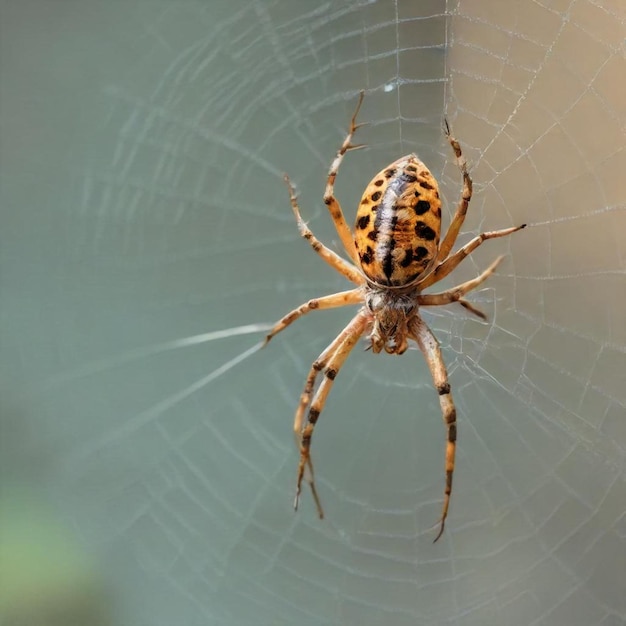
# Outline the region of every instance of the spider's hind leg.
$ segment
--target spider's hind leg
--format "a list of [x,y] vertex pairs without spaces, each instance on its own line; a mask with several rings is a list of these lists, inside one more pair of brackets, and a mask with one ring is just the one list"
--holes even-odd
[[446,427],[447,437],[445,461],[445,479],[444,499],[441,517],[439,521],[440,529],[434,540],[435,543],[443,533],[450,503],[455,462],[457,429],[456,420],[456,411],[452,396],[446,368],[438,341],[422,319],[416,316],[412,329],[412,334],[424,356],[431,373],[435,387],[438,393],[444,422]]

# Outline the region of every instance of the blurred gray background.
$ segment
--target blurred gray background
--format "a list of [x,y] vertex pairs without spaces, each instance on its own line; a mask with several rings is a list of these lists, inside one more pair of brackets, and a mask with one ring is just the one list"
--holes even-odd
[[[278,624],[581,625],[626,624],[626,253],[624,6],[622,2],[377,1],[189,1],[5,0],[0,7],[1,222],[0,609],[2,624],[173,626]],[[423,313],[442,343],[459,415],[458,457],[450,516],[441,542],[432,545],[443,494],[444,429],[430,376],[417,349],[397,358],[356,350],[341,373],[318,425],[313,452],[327,520],[319,522],[308,491],[297,514],[291,510],[297,458],[292,438],[292,416],[310,364],[355,312],[351,309],[311,314],[256,353],[265,326],[310,297],[347,288],[346,281],[318,259],[298,236],[281,175],[287,170],[298,187],[303,216],[321,239],[339,252],[337,237],[321,199],[327,171],[362,88],[367,92],[358,139],[369,148],[347,156],[335,187],[349,221],[369,178],[396,157],[416,150],[443,184],[446,226],[462,184],[440,127],[446,114],[469,160],[476,191],[459,243],[478,232],[528,222],[529,228],[511,238],[488,242],[444,282],[448,287],[474,276],[499,254],[507,255],[497,274],[471,297],[491,318],[485,324],[457,306]]]

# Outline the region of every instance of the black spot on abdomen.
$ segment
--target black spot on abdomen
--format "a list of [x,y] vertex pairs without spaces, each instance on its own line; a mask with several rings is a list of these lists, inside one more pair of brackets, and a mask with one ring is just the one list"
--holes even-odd
[[366,229],[369,224],[370,220],[370,216],[371,215],[367,214],[362,216],[357,220],[357,227],[360,229]]
[[362,263],[368,265],[372,263],[373,259],[373,249],[369,246],[367,246],[366,251],[360,255],[360,259]]
[[[424,180],[423,177],[421,181],[420,179],[420,185],[425,189],[430,190],[434,189],[433,185],[428,182],[428,180]],[[424,173],[422,173],[422,176],[424,176]]]
[[428,254],[428,249],[422,246],[419,246],[414,250],[413,255],[414,260],[419,261],[423,260]]
[[423,200],[419,200],[414,206],[414,210],[417,215],[422,215],[429,211],[430,209],[430,203],[427,201]]
[[401,262],[400,260],[400,265],[405,268],[409,266],[411,263],[413,259],[413,251],[410,247],[409,249],[405,250],[405,255]]
[[436,237],[436,232],[422,221],[417,221],[415,227],[415,234],[419,237],[428,241],[433,241]]

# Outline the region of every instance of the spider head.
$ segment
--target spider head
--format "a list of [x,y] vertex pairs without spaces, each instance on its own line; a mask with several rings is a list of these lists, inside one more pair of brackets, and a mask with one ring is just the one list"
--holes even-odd
[[386,289],[370,289],[365,298],[366,308],[373,318],[372,331],[370,335],[371,345],[373,352],[378,353],[383,350],[390,354],[403,354],[408,347],[408,322],[417,310],[417,302],[415,297],[410,294],[397,292]]

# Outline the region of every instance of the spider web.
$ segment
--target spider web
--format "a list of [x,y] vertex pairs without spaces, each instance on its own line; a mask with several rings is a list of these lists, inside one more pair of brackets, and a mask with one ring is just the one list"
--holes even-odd
[[[3,357],[1,577],[11,583],[0,606],[10,623],[61,623],[180,625],[314,624],[615,625],[626,622],[626,323],[625,192],[624,7],[618,0],[407,2],[396,1],[124,2],[20,0],[2,6],[2,353]],[[258,352],[266,326],[308,298],[348,288],[298,237],[281,175],[286,170],[298,187],[303,215],[320,239],[340,251],[336,234],[321,199],[327,168],[344,135],[360,88],[367,89],[358,139],[369,147],[347,156],[335,186],[350,223],[361,192],[374,173],[400,155],[416,150],[441,182],[450,217],[462,182],[440,128],[445,113],[469,161],[476,189],[459,243],[478,232],[529,222],[526,231],[484,244],[443,283],[448,287],[474,276],[499,254],[507,255],[497,274],[469,298],[490,315],[486,324],[453,306],[423,313],[443,347],[459,418],[457,463],[448,528],[438,544],[431,544],[443,497],[444,427],[428,371],[417,349],[397,359],[356,349],[339,376],[316,431],[313,453],[327,519],[320,522],[307,492],[296,515],[291,508],[297,458],[291,434],[292,416],[310,363],[355,313],[350,309],[310,314]]]

